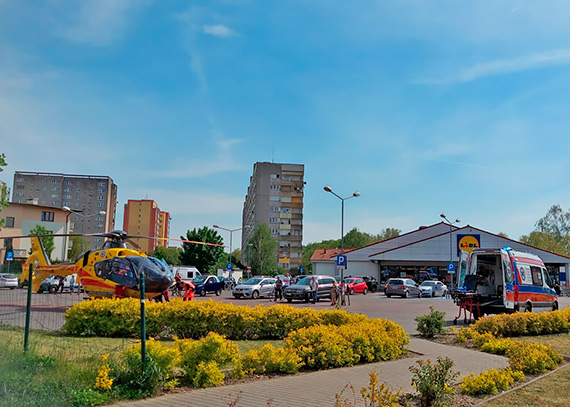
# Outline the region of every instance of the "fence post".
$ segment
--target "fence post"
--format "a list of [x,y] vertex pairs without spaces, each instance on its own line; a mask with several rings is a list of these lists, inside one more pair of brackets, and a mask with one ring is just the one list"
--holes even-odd
[[146,367],[146,331],[145,308],[145,279],[144,270],[141,270],[140,279],[140,291],[141,313],[141,351],[142,373],[142,377],[144,378]]
[[25,322],[24,345],[24,352],[28,351],[29,340],[30,326],[31,306],[32,292],[32,284],[33,268],[33,264],[30,264],[29,267],[28,283],[27,298],[26,313]]

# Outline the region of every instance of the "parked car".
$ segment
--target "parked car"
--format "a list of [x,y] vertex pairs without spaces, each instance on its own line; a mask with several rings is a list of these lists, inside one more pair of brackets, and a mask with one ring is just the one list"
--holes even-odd
[[233,288],[232,293],[235,298],[249,298],[256,299],[260,297],[267,297],[274,291],[275,278],[269,277],[256,276],[249,279],[243,283],[238,285]]
[[[40,293],[46,292],[51,293],[57,293],[59,286],[59,276],[54,276],[52,275],[47,278],[41,283],[39,288],[37,292]],[[68,289],[69,291],[70,284],[68,279],[64,279],[64,284],[63,289]]]
[[[313,276],[306,276],[298,282],[284,289],[284,297],[288,302],[292,302],[293,299],[302,300],[306,302],[309,302],[311,298],[310,281]],[[323,275],[314,275],[318,282],[318,299],[331,297],[331,290],[333,283],[336,283],[335,277]]]
[[439,281],[427,280],[422,282],[419,287],[421,291],[421,295],[424,296],[434,297],[437,296],[445,296],[447,291],[447,286]]
[[1,273],[0,276],[0,288],[8,288],[13,289],[17,287],[18,285],[18,279],[14,274],[6,273]]
[[362,278],[366,283],[368,287],[368,290],[373,293],[377,291],[378,291],[379,284],[377,279],[372,276],[363,276]]
[[205,296],[209,292],[214,293],[218,296],[222,294],[222,291],[224,287],[224,282],[220,280],[217,276],[211,275],[200,275],[195,277],[192,281],[195,286],[195,292],[201,296]]
[[349,290],[350,295],[352,295],[356,293],[362,293],[366,295],[368,291],[368,287],[367,283],[362,279],[364,278],[356,278],[352,277],[350,278],[345,278],[344,280],[347,285],[347,289]]
[[387,281],[386,286],[386,295],[389,299],[393,295],[398,295],[403,298],[414,297],[421,297],[421,292],[418,285],[414,280],[405,278],[392,278]]

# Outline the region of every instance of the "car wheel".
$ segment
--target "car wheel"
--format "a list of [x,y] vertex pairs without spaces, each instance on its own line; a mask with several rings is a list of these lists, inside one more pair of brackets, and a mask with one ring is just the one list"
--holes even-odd
[[48,288],[48,292],[51,294],[56,293],[57,291],[57,287],[53,286],[51,286]]
[[386,294],[387,299],[388,298],[391,298],[391,294]]
[[252,295],[252,299],[258,299],[259,297],[259,293],[257,290],[253,292]]
[[216,296],[220,296],[222,293],[222,289],[218,289],[216,292]]
[[292,302],[292,299],[287,299],[287,302],[290,303]]
[[235,296],[234,294],[234,298],[237,299],[240,297],[236,295]]
[[363,294],[366,295],[368,292],[368,288],[364,288]]
[[409,296],[408,290],[407,292],[406,290],[402,296],[402,298],[408,298]]
[[353,287],[350,291],[350,295],[354,295],[354,291],[355,292]]
[[10,287],[11,290],[15,289],[15,287]]
[[200,296],[204,296],[206,295],[206,291],[204,287],[200,292],[199,291]]

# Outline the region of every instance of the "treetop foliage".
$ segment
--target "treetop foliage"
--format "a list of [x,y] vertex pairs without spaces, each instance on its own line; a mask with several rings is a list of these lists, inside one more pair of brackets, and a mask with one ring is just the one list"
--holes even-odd
[[[223,254],[223,247],[219,246],[204,245],[193,243],[188,243],[184,242],[182,246],[182,251],[180,255],[180,260],[182,264],[195,266],[201,273],[206,274],[210,272]],[[186,237],[182,236],[180,239],[201,242],[223,245],[223,238],[213,229],[205,226],[200,229],[195,228],[191,231],[187,231]]]

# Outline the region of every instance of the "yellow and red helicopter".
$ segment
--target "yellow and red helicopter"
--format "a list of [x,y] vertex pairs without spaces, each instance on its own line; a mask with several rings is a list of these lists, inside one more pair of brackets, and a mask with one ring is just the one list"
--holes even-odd
[[[39,235],[21,236],[13,237],[18,238],[30,237],[31,241],[31,254],[23,265],[20,280],[21,284],[28,281],[29,265],[33,264],[32,291],[38,291],[41,282],[53,275],[64,276],[76,274],[86,294],[92,298],[118,298],[131,297],[140,298],[140,289],[141,273],[144,273],[145,298],[152,298],[166,291],[174,283],[174,275],[165,261],[147,255],[133,249],[128,248],[126,242],[136,246],[129,238],[140,238],[157,239],[152,237],[140,236],[130,236],[122,230],[116,230],[106,233],[84,235],[72,234],[56,234],[48,235],[53,237],[68,236],[94,236],[103,237],[107,239],[101,249],[87,251],[74,263],[51,265],[44,249]],[[166,239],[197,244],[226,247],[218,244],[177,239]]]

